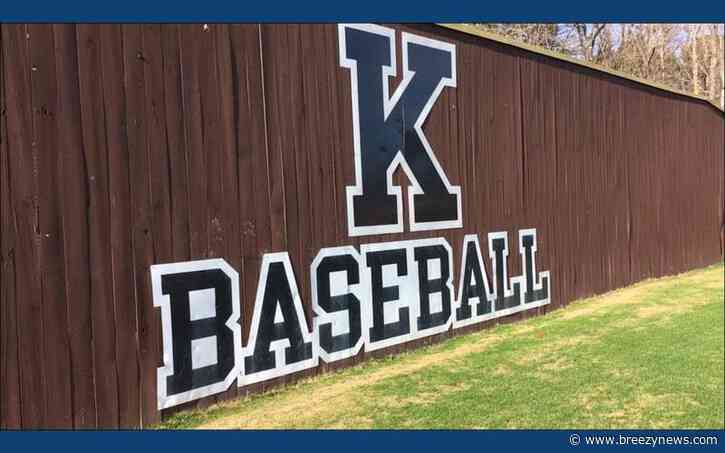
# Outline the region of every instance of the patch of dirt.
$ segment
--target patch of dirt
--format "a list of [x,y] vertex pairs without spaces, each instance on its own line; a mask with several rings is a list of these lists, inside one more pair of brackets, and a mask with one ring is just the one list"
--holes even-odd
[[638,318],[650,318],[663,316],[668,317],[674,314],[679,314],[691,311],[695,308],[708,304],[710,302],[704,298],[693,297],[689,298],[681,298],[674,302],[667,302],[654,305],[650,305],[639,308],[635,313]]
[[[656,395],[644,393],[637,396],[634,402],[625,405],[624,407],[606,414],[606,418],[625,421],[630,425],[634,419],[634,427],[650,427],[651,422],[646,420],[657,419],[657,412],[668,406],[673,402],[683,403],[683,395],[676,395],[666,394]],[[666,421],[658,421],[651,427],[662,428],[666,428],[671,426],[673,422],[671,419]],[[682,411],[674,411],[668,408],[668,413],[674,415],[683,415]],[[690,403],[690,400],[686,400],[685,403]]]
[[372,426],[373,420],[369,418],[360,416],[351,416],[353,417],[346,416],[340,420],[332,423],[325,426],[325,428],[330,429],[363,429],[366,427]]
[[595,404],[599,404],[605,397],[607,393],[607,389],[600,387],[596,387],[591,389],[587,392],[583,392],[578,395],[577,400],[580,406],[581,406],[589,412],[593,410]]
[[552,372],[558,372],[572,367],[573,366],[569,361],[562,357],[560,357],[555,360],[549,362],[542,365],[540,369],[542,371],[551,373]]
[[645,295],[651,291],[654,281],[649,284],[637,285],[626,289],[628,291],[618,290],[585,300],[580,303],[575,302],[559,311],[558,319],[568,320],[578,318],[584,316],[591,316],[597,314],[605,314],[607,308],[622,306],[630,306],[642,303]]
[[509,375],[513,373],[513,370],[509,367],[503,364],[500,364],[494,369],[493,374],[496,376],[502,376]]
[[607,372],[613,376],[611,377],[617,378],[615,379],[629,378],[633,376],[633,374],[630,370],[612,367],[611,367],[607,369]]
[[464,382],[458,384],[452,385],[445,384],[436,386],[428,391],[419,393],[415,395],[407,397],[403,397],[395,395],[376,396],[375,403],[376,406],[397,408],[398,407],[410,405],[424,405],[432,403],[445,396],[455,392],[468,390],[472,385]]
[[598,337],[594,335],[590,336],[574,335],[576,336],[567,337],[548,342],[544,342],[536,347],[523,352],[517,356],[516,365],[527,366],[533,364],[546,364],[555,361],[565,360],[561,357],[557,357],[557,352],[574,347],[583,343],[596,341]]
[[513,329],[514,334],[523,334],[530,333],[538,329],[537,328],[537,327],[530,325],[520,325]]
[[376,406],[383,408],[397,408],[409,405],[426,405],[432,403],[438,399],[439,395],[434,392],[427,392],[423,393],[419,393],[413,396],[407,397],[402,397],[394,395],[376,396]]

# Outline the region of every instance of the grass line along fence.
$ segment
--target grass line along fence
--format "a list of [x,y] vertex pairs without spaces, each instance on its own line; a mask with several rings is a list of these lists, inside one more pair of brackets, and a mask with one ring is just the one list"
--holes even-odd
[[[535,52],[436,25],[392,25],[369,29],[393,43],[391,71],[382,104],[394,122],[399,114],[404,148],[413,140],[433,153],[436,171],[461,191],[455,222],[431,222],[439,227],[411,228],[418,215],[442,216],[443,208],[412,202],[434,185],[420,160],[404,152],[389,164],[388,185],[401,187],[397,229],[355,229],[354,194],[348,191],[360,178],[359,139],[383,140],[366,132],[365,65],[341,58],[360,50],[352,44],[353,30],[344,49],[338,25],[0,25],[0,425],[4,428],[147,427],[178,408],[202,406],[380,355],[400,351],[452,335],[451,328],[376,351],[367,351],[286,375],[220,391],[170,409],[159,410],[157,372],[165,363],[162,315],[154,299],[150,267],[157,264],[221,258],[238,273],[239,333],[242,345],[249,343],[262,266],[273,253],[287,252],[307,327],[313,328],[311,265],[322,248],[418,240],[445,241],[453,258],[450,279],[459,286],[466,235],[478,235],[488,275],[495,276],[488,253],[492,232],[508,232],[508,275],[518,275],[526,265],[518,252],[521,229],[535,228],[536,269],[550,271],[550,303],[505,318],[514,320],[647,278],[676,273],[718,262],[723,254],[723,162],[725,131],[723,112],[705,102]],[[405,91],[423,90],[430,67],[416,67],[424,52],[455,56],[453,68],[424,107]],[[406,111],[422,111],[420,125],[405,117]],[[489,319],[466,328],[475,329],[501,320]]]

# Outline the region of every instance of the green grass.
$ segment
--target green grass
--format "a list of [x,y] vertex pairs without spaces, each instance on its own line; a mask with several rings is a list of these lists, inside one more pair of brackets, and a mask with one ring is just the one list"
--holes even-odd
[[199,410],[174,415],[163,423],[162,428],[216,427],[247,428],[620,428],[725,428],[723,263],[674,277],[645,282],[598,297],[577,302],[567,307],[520,323],[502,325],[411,352],[314,378],[280,389]]

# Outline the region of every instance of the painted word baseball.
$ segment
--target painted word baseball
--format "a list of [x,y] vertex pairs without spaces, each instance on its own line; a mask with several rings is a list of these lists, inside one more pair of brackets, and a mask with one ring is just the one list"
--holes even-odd
[[[241,305],[238,273],[222,258],[150,266],[154,305],[161,308],[164,365],[157,370],[158,409],[163,409],[225,391],[236,381],[239,387],[286,375],[355,356],[364,351],[373,351],[548,304],[551,292],[549,271],[536,272],[537,230],[520,229],[517,240],[522,266],[520,275],[508,277],[509,240],[506,232],[489,233],[486,239],[473,235],[464,236],[457,286],[453,282],[454,262],[451,244],[443,237],[337,247],[322,248],[308,268],[312,294],[300,295],[295,274],[287,251],[263,255],[248,340],[243,346],[240,322]],[[443,89],[456,87],[455,47],[451,44],[402,32],[402,81],[390,97],[387,79],[396,74],[395,31],[379,25],[339,25],[339,65],[350,73],[356,183],[346,189],[348,234],[354,236],[404,232],[402,188],[393,185],[393,173],[400,166],[412,185],[407,192],[410,231],[462,228],[462,188],[451,184],[423,132],[422,125]],[[308,323],[303,307],[303,297],[308,297],[315,317]],[[490,277],[485,267],[490,262]]]

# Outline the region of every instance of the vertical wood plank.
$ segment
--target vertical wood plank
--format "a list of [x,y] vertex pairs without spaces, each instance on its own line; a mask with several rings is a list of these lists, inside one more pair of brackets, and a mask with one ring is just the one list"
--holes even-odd
[[21,409],[22,426],[26,428],[40,428],[46,425],[45,362],[37,359],[44,357],[42,294],[40,275],[38,226],[38,156],[33,140],[32,100],[30,74],[31,70],[27,27],[23,25],[4,25],[2,29],[4,60],[16,62],[5,66],[6,125],[9,154],[8,163],[12,217],[15,239],[15,297],[18,302],[17,310]]
[[124,72],[124,82],[126,97],[126,120],[131,189],[131,209],[134,277],[138,332],[141,405],[141,422],[144,427],[157,423],[161,418],[157,409],[156,386],[156,372],[161,360],[159,340],[160,334],[160,315],[153,305],[151,290],[149,268],[154,263],[153,222],[153,211],[151,191],[148,134],[146,129],[150,126],[146,113],[146,61],[143,50],[143,34],[141,25],[127,25],[122,28]]
[[88,178],[85,162],[82,134],[78,55],[76,25],[53,25],[56,49],[56,65],[58,77],[58,116],[58,146],[62,156],[63,209],[62,224],[64,246],[65,284],[70,354],[69,368],[71,373],[73,420],[74,428],[89,428],[97,426],[93,355],[89,257]]
[[2,30],[6,25],[0,25],[0,283],[0,309],[1,313],[0,338],[0,377],[0,429],[17,429],[21,427],[20,383],[19,362],[17,308],[17,301],[15,297],[15,234],[13,228],[13,218],[11,202],[11,188],[9,170],[9,154],[8,137],[6,124],[7,108],[5,92],[5,56]]
[[146,120],[147,146],[149,156],[151,201],[153,208],[152,224],[155,262],[170,262],[173,258],[171,226],[171,206],[169,182],[169,151],[168,147],[165,109],[164,68],[161,27],[157,25],[143,25],[143,57],[145,89],[145,107],[144,115]]
[[[231,266],[241,274],[244,270],[242,263],[242,256],[239,207],[240,208],[238,172],[238,151],[235,126],[236,105],[241,101],[238,86],[233,77],[231,42],[231,25],[214,25],[211,30],[214,34],[215,57],[217,68],[217,89],[214,95],[218,99],[219,119],[218,133],[220,140],[219,178],[220,182],[220,222],[224,248],[221,254]],[[225,393],[219,396],[221,400],[236,397],[238,393],[238,388],[236,380]],[[240,278],[240,298],[244,295],[245,291],[243,279]]]
[[261,25],[234,25],[230,29],[231,75],[235,93],[234,125],[235,139],[238,157],[237,170],[238,178],[240,229],[243,261],[240,270],[240,289],[243,302],[241,310],[242,341],[247,342],[250,327],[253,307],[262,254],[271,250],[270,204],[269,195],[267,132],[264,98],[263,65],[263,57],[261,53]]
[[187,168],[187,153],[184,124],[183,120],[185,115],[183,99],[181,88],[181,66],[179,36],[179,27],[175,25],[162,26],[163,56],[164,94],[166,122],[167,131],[166,135],[169,158],[171,213],[172,222],[171,233],[171,238],[173,250],[173,261],[185,261],[189,259],[189,198]]
[[272,125],[275,113],[280,111],[280,103],[288,104],[288,100],[280,100],[277,96],[277,87],[288,76],[285,71],[277,71],[276,68],[282,63],[278,58],[279,53],[275,47],[281,38],[282,30],[273,25],[264,24],[260,28],[261,38],[262,68],[263,74],[266,120],[268,126],[267,147],[268,153],[269,197],[270,203],[269,210],[271,237],[271,247],[273,251],[280,251],[287,250],[287,232],[288,228],[286,206],[286,178],[292,176],[285,174],[283,157],[280,150],[286,147],[280,142],[285,139],[278,133],[273,132]]
[[184,103],[184,128],[186,132],[186,141],[188,160],[189,190],[189,203],[190,259],[197,259],[206,258],[209,244],[209,239],[207,227],[208,216],[206,168],[206,154],[203,147],[202,116],[200,78],[202,52],[201,45],[203,29],[200,25],[183,25],[181,29],[180,49],[181,59],[182,96]]
[[100,27],[101,67],[105,116],[106,139],[108,155],[108,179],[111,215],[110,222],[110,239],[112,274],[112,287],[115,310],[116,342],[115,347],[118,371],[118,397],[119,425],[123,427],[140,427],[140,416],[139,368],[138,361],[139,353],[136,332],[136,317],[137,309],[134,296],[133,263],[131,226],[131,190],[129,168],[129,155],[126,132],[126,109],[124,85],[123,45],[121,27],[117,25],[104,25]]
[[104,119],[106,114],[104,102],[102,58],[103,51],[99,26],[92,25],[79,25],[77,29],[79,46],[78,53],[81,118],[83,126],[83,146],[87,176],[88,197],[90,296],[91,304],[97,415],[97,424],[101,427],[117,427],[119,423],[118,370],[116,359],[116,309],[113,296],[113,272],[111,238],[111,206],[110,199],[108,133]]
[[46,373],[46,417],[45,428],[70,428],[73,424],[72,414],[70,372],[67,365],[70,359],[67,333],[64,252],[62,221],[62,196],[63,192],[62,167],[57,138],[57,86],[54,54],[55,46],[52,27],[48,25],[29,25],[28,29],[30,50],[33,128],[34,132],[33,141],[37,152],[38,180],[38,222],[39,260],[42,295],[44,341],[43,350]]

